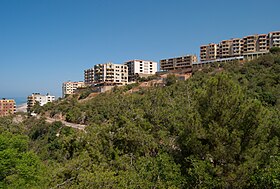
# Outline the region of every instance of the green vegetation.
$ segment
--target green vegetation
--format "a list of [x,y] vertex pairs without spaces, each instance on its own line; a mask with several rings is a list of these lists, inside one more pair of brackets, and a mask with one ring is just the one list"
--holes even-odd
[[145,82],[150,81],[156,79],[158,79],[158,76],[156,75],[150,75],[152,76],[144,77],[138,77],[140,76],[136,77],[136,80],[140,82]]
[[86,132],[80,131],[65,127],[59,122],[49,124],[43,119],[28,118],[22,123],[14,123],[13,117],[0,118],[0,188],[180,188],[280,188],[280,153],[279,149],[280,125],[280,56],[274,53],[244,64],[235,63],[215,64],[194,74],[192,78],[186,81],[177,81],[172,75],[167,78],[168,85],[162,88],[158,87],[143,89],[133,93],[126,93],[132,86],[114,89],[114,92],[107,92],[85,101],[79,101],[79,96],[71,96],[65,100],[61,100],[37,110],[38,114],[59,115],[71,122],[88,124]]
[[271,48],[270,49],[270,53],[274,54],[278,54],[279,56],[280,52],[280,48],[278,47],[273,47]]

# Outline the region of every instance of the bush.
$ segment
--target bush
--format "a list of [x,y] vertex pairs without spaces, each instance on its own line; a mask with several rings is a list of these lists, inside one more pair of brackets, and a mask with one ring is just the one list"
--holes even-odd
[[269,52],[270,50],[270,53],[275,54],[280,54],[280,48],[278,47],[274,47],[270,48]]

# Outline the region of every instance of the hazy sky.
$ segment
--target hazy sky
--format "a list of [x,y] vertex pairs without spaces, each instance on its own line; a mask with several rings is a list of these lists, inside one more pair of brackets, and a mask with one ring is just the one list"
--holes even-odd
[[96,64],[111,61],[115,63],[122,63],[127,60],[134,59],[145,59],[159,61],[160,59],[187,54],[199,54],[199,45],[236,37],[242,37],[249,34],[266,33],[276,30],[280,30],[279,0],[235,0],[229,1],[223,0],[88,0],[0,0],[0,97],[24,97],[34,92],[49,93],[59,96],[61,95],[61,84],[65,81],[83,81],[83,70],[91,67]]

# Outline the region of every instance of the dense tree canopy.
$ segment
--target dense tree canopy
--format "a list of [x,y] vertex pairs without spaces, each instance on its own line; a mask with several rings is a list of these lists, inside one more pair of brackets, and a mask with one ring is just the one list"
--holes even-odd
[[0,118],[0,188],[181,188],[280,188],[280,155],[279,148],[280,126],[280,58],[278,54],[270,54],[256,60],[242,64],[235,62],[220,64],[214,64],[194,73],[193,77],[186,81],[177,81],[173,75],[169,76],[167,86],[139,90],[133,93],[128,93],[132,86],[117,88],[110,92],[104,93],[90,99],[84,99],[89,94],[84,91],[79,95],[72,96],[35,110],[42,115],[61,117],[70,122],[87,124],[86,132],[64,127],[61,122],[46,123],[44,119],[27,118],[21,123],[15,123],[12,117]]

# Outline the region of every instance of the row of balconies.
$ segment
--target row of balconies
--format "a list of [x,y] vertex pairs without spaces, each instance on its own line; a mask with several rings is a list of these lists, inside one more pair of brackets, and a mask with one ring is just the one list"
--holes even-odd
[[176,64],[175,67],[190,66],[192,65],[190,64]]
[[166,70],[167,69],[171,69],[175,67],[173,66],[161,66],[161,69]]
[[271,33],[272,37],[280,36],[280,32],[273,32]]
[[166,63],[161,63],[161,65],[173,65],[173,62],[169,63],[171,62],[164,62]]

